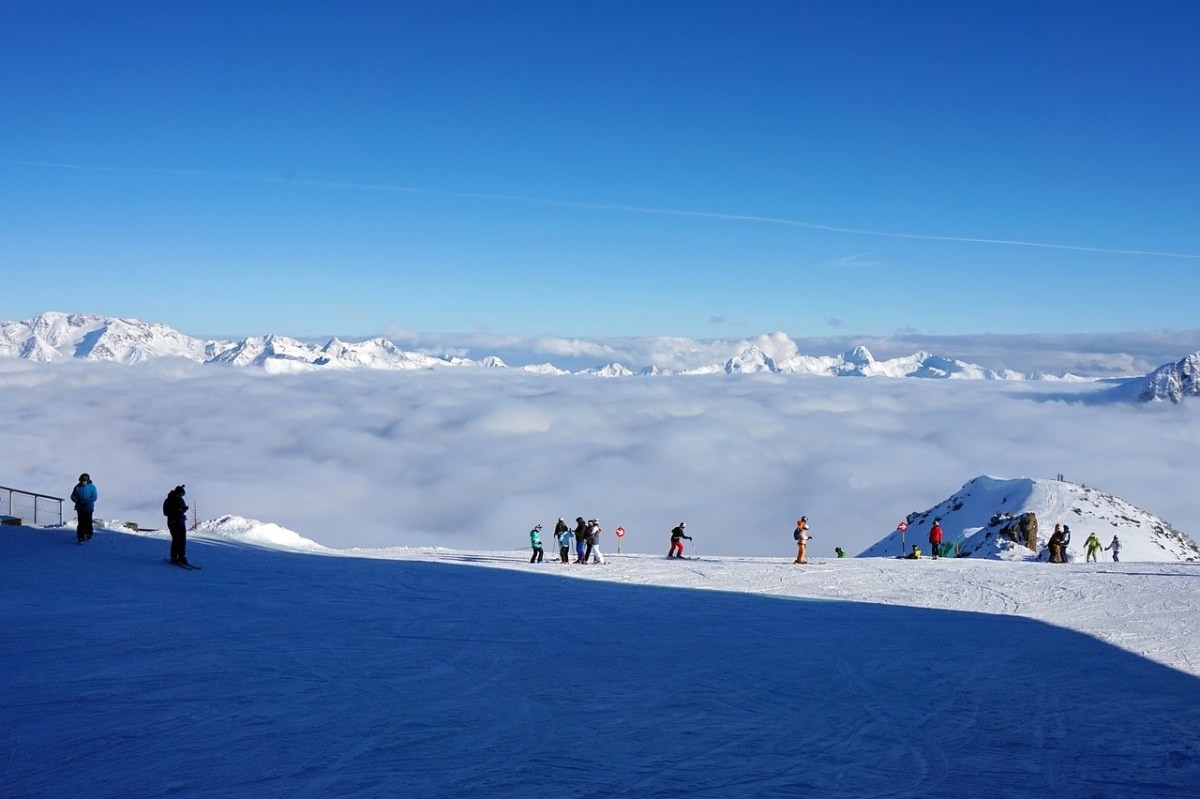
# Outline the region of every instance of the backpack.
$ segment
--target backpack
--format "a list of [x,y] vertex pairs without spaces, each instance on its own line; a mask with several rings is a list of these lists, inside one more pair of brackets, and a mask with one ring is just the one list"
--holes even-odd
[[794,540],[799,541],[801,537],[801,530],[798,526],[794,532]]

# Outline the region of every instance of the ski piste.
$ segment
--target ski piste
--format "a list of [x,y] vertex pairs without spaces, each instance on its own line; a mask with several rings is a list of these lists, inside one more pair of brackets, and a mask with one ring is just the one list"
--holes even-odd
[[170,564],[186,570],[199,570],[203,567],[193,564],[184,564],[172,561],[169,559],[164,559],[164,563]]

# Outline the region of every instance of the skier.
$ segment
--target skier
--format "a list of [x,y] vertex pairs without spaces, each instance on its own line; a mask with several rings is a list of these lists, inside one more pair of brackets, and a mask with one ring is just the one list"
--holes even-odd
[[1067,550],[1071,539],[1071,534],[1069,525],[1063,524],[1063,534],[1059,549],[1059,562],[1064,563],[1070,562]]
[[580,564],[584,562],[584,554],[586,546],[586,540],[587,524],[582,517],[577,517],[576,521],[577,523],[574,533],[576,544],[576,563]]
[[1049,563],[1063,563],[1064,535],[1063,529],[1060,524],[1056,524],[1055,529],[1047,544],[1049,552]]
[[599,548],[599,536],[602,531],[599,521],[593,518],[589,523],[587,547],[586,546],[584,562],[587,563],[605,564],[605,560]]
[[1103,549],[1112,551],[1113,562],[1119,562],[1119,551],[1121,547],[1118,536],[1114,534],[1111,543]]
[[72,491],[70,498],[73,502],[77,515],[77,542],[82,543],[93,538],[93,516],[95,503],[98,498],[98,492],[88,473],[82,473],[79,477],[79,481]]
[[806,516],[802,516],[798,521],[794,533],[794,539],[797,543],[798,551],[794,564],[806,564],[806,548],[807,542],[812,536],[807,533],[809,528]]
[[682,554],[684,547],[681,540],[685,539],[690,541],[692,538],[684,533],[686,526],[686,522],[680,522],[671,532],[671,543],[667,558],[673,557],[682,558]]
[[942,529],[940,523],[940,518],[935,519],[930,529],[928,539],[931,547],[932,559],[938,559],[941,547],[942,535]]
[[540,536],[542,526],[539,522],[529,533],[531,542],[532,552],[530,563],[539,563],[543,562],[544,552]]
[[554,531],[554,536],[556,545],[561,547],[561,535],[569,529],[564,520],[563,517],[559,517]]
[[1101,542],[1093,531],[1085,541],[1086,553],[1086,562],[1098,561],[1098,552],[1101,548]]
[[185,554],[186,546],[186,515],[188,507],[183,498],[186,492],[184,485],[179,485],[170,491],[163,503],[162,512],[167,519],[168,529],[171,536],[170,555],[169,559],[171,563],[185,567],[190,566]]
[[561,562],[565,564],[569,563],[569,555],[573,534],[568,527],[559,535],[559,555]]

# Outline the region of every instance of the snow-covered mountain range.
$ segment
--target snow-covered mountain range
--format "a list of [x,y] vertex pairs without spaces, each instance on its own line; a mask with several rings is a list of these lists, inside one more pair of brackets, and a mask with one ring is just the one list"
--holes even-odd
[[[496,355],[475,359],[406,351],[382,336],[354,343],[334,337],[321,345],[279,335],[252,336],[235,341],[193,338],[163,324],[84,313],[48,312],[24,321],[0,321],[0,356],[40,362],[53,362],[74,359],[132,364],[158,358],[182,358],[201,363],[259,367],[272,373],[327,368],[341,369],[364,368],[394,370],[417,370],[450,367],[505,368],[509,365]],[[767,373],[846,377],[928,378],[932,379],[1074,381],[1086,379],[1067,374],[1024,373],[1006,369],[997,370],[925,351],[880,361],[861,345],[839,355],[794,355],[781,359],[773,358],[757,346],[749,343],[726,360],[688,369],[667,369],[653,363],[636,370],[619,363],[607,363],[572,372],[547,362],[516,367],[534,373],[557,375],[586,374],[602,377]],[[1167,364],[1146,378],[1146,383],[1122,386],[1123,391],[1143,401],[1168,400],[1175,402],[1200,390],[1200,352],[1173,364]]]
[[904,521],[907,530],[895,529],[860,556],[896,557],[916,544],[928,555],[927,533],[935,519],[941,519],[944,545],[955,544],[960,555],[975,558],[1014,560],[1046,559],[1045,546],[1057,523],[1070,527],[1069,560],[1085,561],[1085,539],[1094,532],[1106,547],[1115,535],[1120,538],[1122,559],[1132,561],[1200,561],[1200,547],[1163,519],[1093,487],[1060,480],[979,476],[966,483],[960,490],[930,509],[909,514]]

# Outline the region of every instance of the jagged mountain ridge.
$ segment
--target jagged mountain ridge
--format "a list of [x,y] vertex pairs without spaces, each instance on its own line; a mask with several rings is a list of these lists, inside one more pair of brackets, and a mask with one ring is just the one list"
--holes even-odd
[[1138,395],[1139,400],[1145,402],[1167,401],[1178,403],[1188,396],[1200,396],[1200,351],[1189,355],[1177,362],[1163,365],[1149,374],[1141,385]]
[[[384,337],[349,343],[336,337],[321,345],[279,335],[256,336],[233,341],[199,339],[181,333],[164,324],[81,313],[46,312],[28,321],[0,321],[0,356],[43,362],[79,359],[130,364],[165,357],[185,358],[194,362],[258,367],[274,373],[318,368],[416,370],[449,367],[506,368],[507,364],[495,355],[478,360],[405,351]],[[860,346],[838,356],[796,355],[777,361],[752,344],[725,361],[691,369],[670,370],[651,364],[636,372],[617,362],[572,372],[549,363],[521,366],[522,370],[547,375],[586,374],[601,377],[766,373],[845,377],[868,377],[1006,380],[1065,380],[1078,378],[992,369],[923,351],[889,360],[876,360],[868,349]],[[1165,377],[1159,382],[1174,385]]]
[[[1069,526],[1072,534],[1067,553],[1072,561],[1085,561],[1085,539],[1094,531],[1106,547],[1114,535],[1121,537],[1121,559],[1131,561],[1200,561],[1200,549],[1191,539],[1164,520],[1110,494],[1085,485],[1059,480],[979,476],[966,483],[959,491],[927,510],[907,514],[903,548],[908,551],[915,543],[928,555],[928,530],[936,518],[941,520],[944,543],[957,543],[961,554],[968,557],[1009,560],[1031,560],[1045,557],[1044,549],[1056,523]],[[1037,515],[1037,550],[1031,550],[1007,532],[1025,512]],[[858,557],[897,557],[901,553],[902,534],[897,528],[863,552]]]

